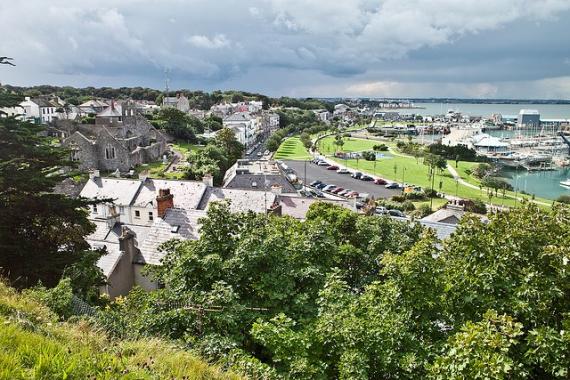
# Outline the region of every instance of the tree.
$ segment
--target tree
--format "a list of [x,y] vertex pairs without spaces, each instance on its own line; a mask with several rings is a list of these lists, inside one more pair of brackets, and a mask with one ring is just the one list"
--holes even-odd
[[[40,281],[47,286],[55,286],[67,270],[74,272],[74,278],[84,282],[84,289],[101,283],[102,275],[99,270],[91,271],[92,265],[87,265],[86,272],[80,269],[85,260],[93,264],[102,252],[93,253],[84,237],[94,231],[94,226],[88,221],[86,208],[94,203],[84,199],[69,198],[61,194],[54,193],[55,186],[75,173],[64,173],[63,168],[74,166],[69,160],[69,152],[61,148],[53,146],[47,138],[41,137],[43,127],[3,116],[0,120],[0,273],[15,286],[20,288],[35,285]],[[0,99],[4,98],[4,92],[0,92]],[[78,288],[78,281],[73,285]]]
[[336,134],[335,137],[334,145],[336,146],[335,152],[339,150],[339,149],[342,150],[342,147],[344,144],[345,143],[340,134]]
[[204,131],[200,121],[173,107],[163,107],[156,115],[152,124],[162,129],[174,137],[192,142],[196,142],[196,133]]
[[216,135],[214,140],[214,144],[222,149],[224,153],[230,162],[234,163],[237,159],[241,158],[244,150],[244,146],[237,139],[234,132],[228,128],[222,128]]

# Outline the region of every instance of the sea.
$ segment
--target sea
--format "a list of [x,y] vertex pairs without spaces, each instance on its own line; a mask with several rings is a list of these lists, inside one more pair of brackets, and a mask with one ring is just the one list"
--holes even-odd
[[[518,115],[521,109],[533,109],[539,111],[542,119],[570,119],[570,104],[496,104],[452,103],[414,103],[419,108],[398,110],[403,114],[435,115],[444,114],[451,110],[472,116],[479,116],[488,117],[493,114],[510,115]],[[570,168],[563,168],[559,170],[542,172],[529,172],[525,170],[505,170],[500,174],[506,179],[518,190],[544,198],[555,200],[562,195],[570,195],[570,189],[560,186],[560,181],[570,178]],[[505,131],[491,131],[492,135],[508,137],[513,132]]]

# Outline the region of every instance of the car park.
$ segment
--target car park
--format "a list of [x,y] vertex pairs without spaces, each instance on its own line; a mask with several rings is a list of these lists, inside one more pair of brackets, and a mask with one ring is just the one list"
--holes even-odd
[[374,180],[374,183],[378,185],[386,185],[387,183],[387,181],[381,178],[378,178]]
[[340,174],[349,174],[350,172],[345,168],[341,168],[337,170],[337,173]]
[[366,175],[362,175],[360,178],[360,180],[365,181],[373,181],[374,179],[370,176]]
[[360,172],[355,172],[351,174],[351,177],[356,179],[360,179],[361,178],[363,174]]
[[330,165],[332,166],[329,166],[325,169],[330,170],[335,170],[335,171],[339,169],[339,167],[335,165]]
[[405,214],[401,211],[399,210],[391,209],[389,210],[388,211],[389,215],[397,217],[401,217],[405,218]]

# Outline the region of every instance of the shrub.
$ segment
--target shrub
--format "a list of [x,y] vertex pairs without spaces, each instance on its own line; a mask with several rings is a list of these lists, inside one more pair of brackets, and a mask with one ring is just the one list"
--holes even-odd
[[557,202],[561,203],[570,204],[570,195],[561,195],[561,196],[557,198]]

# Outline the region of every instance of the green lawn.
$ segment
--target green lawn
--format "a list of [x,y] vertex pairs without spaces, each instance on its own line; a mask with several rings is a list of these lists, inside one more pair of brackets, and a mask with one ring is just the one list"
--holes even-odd
[[281,144],[276,152],[274,156],[275,159],[288,160],[304,160],[311,159],[311,157],[307,151],[298,137],[291,137],[285,139]]
[[189,152],[195,150],[200,150],[204,148],[204,146],[202,145],[191,144],[183,141],[178,140],[171,144],[173,149],[181,153],[185,156],[188,157]]
[[[421,162],[423,160],[399,154],[395,150],[395,144],[391,142],[383,142],[389,146],[394,154],[388,153],[386,158],[377,160],[376,164],[370,161],[352,159],[346,160],[334,159],[340,163],[354,169],[383,177],[387,179],[430,188],[431,182],[428,176],[428,167]],[[504,200],[499,192],[499,197],[492,197],[490,201],[486,191],[469,187],[456,182],[447,170],[436,175],[433,188],[446,194],[468,199],[480,199],[487,203],[491,202],[496,205],[515,206],[514,192],[507,192]],[[351,138],[344,138],[345,143],[339,151],[348,152],[356,152],[371,150],[373,146],[379,144],[380,141]],[[335,151],[334,137],[330,136],[319,141],[319,151],[326,155],[333,155]],[[468,175],[465,171],[477,164],[468,162],[460,162],[457,170],[460,176],[467,182],[479,186],[477,180]],[[538,202],[552,203],[548,200],[536,198]],[[449,161],[450,165],[455,166],[455,161]],[[520,206],[520,201],[515,203]]]

